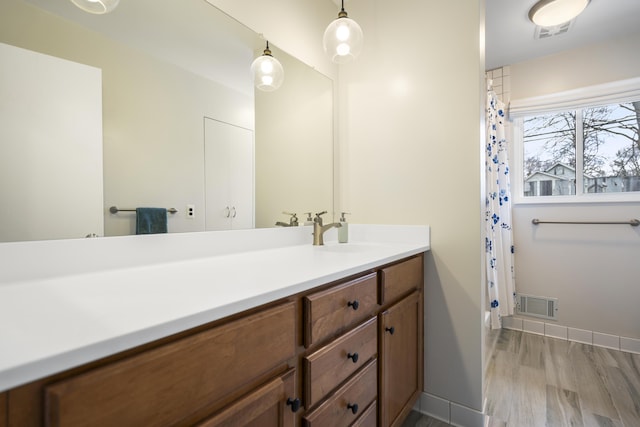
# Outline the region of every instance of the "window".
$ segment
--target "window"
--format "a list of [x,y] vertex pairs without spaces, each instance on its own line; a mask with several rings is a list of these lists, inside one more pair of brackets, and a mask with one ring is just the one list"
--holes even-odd
[[515,123],[516,141],[522,141],[518,155],[522,173],[521,196],[525,199],[553,198],[557,196],[571,196],[567,201],[574,200],[578,197],[587,198],[591,201],[600,194],[640,192],[640,98],[626,102],[612,102],[602,105],[586,106],[564,111],[523,115]]

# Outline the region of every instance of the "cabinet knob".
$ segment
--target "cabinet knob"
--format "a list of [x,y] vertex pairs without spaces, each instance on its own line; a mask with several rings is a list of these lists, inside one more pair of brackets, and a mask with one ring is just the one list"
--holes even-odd
[[355,353],[348,353],[347,358],[348,358],[352,359],[353,363],[357,363],[359,356],[357,352]]
[[347,405],[347,409],[351,410],[352,413],[355,414],[358,412],[358,404],[353,404],[348,403]]
[[385,331],[391,333],[389,334],[393,335],[395,331],[395,328],[393,327],[387,327],[386,326]]
[[356,300],[352,301],[349,301],[347,305],[353,308],[353,310],[358,310],[359,306],[359,302]]
[[291,406],[291,411],[294,413],[298,411],[300,407],[301,403],[300,399],[298,398],[293,399],[289,398],[288,398],[286,402],[287,406]]

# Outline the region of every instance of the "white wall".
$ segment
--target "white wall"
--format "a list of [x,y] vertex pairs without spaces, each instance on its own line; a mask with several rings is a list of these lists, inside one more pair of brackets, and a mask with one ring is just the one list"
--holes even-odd
[[640,43],[640,33],[631,36],[591,45],[532,60],[522,62],[511,65],[511,99],[515,100],[554,93],[603,83],[637,77],[640,73],[640,55],[637,54]]
[[362,25],[365,36],[365,49],[357,61],[341,68],[339,76],[340,111],[341,207],[352,214],[353,223],[378,223],[428,224],[432,227],[431,248],[426,264],[425,389],[431,395],[453,402],[452,414],[458,405],[482,411],[482,332],[481,237],[481,143],[480,139],[483,59],[480,50],[480,23],[483,7],[479,1],[449,2],[426,2],[422,0],[404,0],[391,3],[380,0],[351,0],[347,12]]
[[[640,276],[640,230],[629,226],[613,225],[531,225],[531,219],[552,220],[627,220],[640,217],[640,203],[604,203],[598,204],[563,205],[554,204],[516,205],[513,212],[517,292],[559,298],[558,325],[640,339],[640,311],[637,304],[640,299],[638,280]],[[639,34],[623,39],[618,39],[538,59],[511,65],[511,99],[513,100],[640,76],[640,57],[637,53],[640,38]]]
[[[204,231],[204,206],[203,117],[207,116],[250,129],[254,128],[253,97],[232,89],[201,77],[110,40],[18,0],[3,0],[0,4],[0,41],[17,46],[100,68],[103,73],[104,199],[105,213],[105,235],[121,235],[135,233],[135,217],[133,213],[109,214],[106,210],[112,204],[124,209],[141,206],[176,207],[180,212],[169,217],[169,232]],[[185,210],[186,204],[196,205],[196,219],[187,219]],[[196,4],[208,10],[212,7],[203,2]],[[238,73],[247,72],[245,64],[241,64]],[[247,58],[251,57],[251,47],[247,47]]]

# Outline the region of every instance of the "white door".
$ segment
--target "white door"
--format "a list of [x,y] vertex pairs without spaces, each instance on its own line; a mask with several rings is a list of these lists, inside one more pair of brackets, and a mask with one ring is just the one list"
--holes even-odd
[[232,229],[250,228],[254,227],[254,196],[253,131],[212,119],[204,118],[205,133],[205,208],[206,222],[205,226],[207,231]]
[[100,69],[0,43],[0,241],[14,241],[71,238],[82,238],[89,234],[103,235],[104,214],[103,205],[102,108],[102,82]]

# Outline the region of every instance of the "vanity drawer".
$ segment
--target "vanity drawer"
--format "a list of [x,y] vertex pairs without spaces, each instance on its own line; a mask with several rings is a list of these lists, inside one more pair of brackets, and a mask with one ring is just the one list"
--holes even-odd
[[350,427],[377,427],[377,405],[375,400]]
[[341,332],[372,315],[378,307],[377,300],[377,273],[372,273],[340,285],[335,286],[323,291],[306,296],[303,300],[304,308],[304,346],[308,347],[317,342]]
[[361,415],[363,410],[369,406],[377,398],[377,360],[373,359],[363,369],[354,375],[350,381],[343,386],[317,408],[303,417],[303,425],[310,427],[318,427],[327,426],[338,427],[349,426]]
[[295,355],[295,304],[288,303],[233,321],[176,341],[100,367],[45,387],[45,419],[48,426],[104,426],[123,425],[156,426],[173,425],[205,408],[212,410],[222,405],[229,394],[260,379]]
[[380,305],[392,302],[416,289],[421,289],[424,281],[423,266],[423,257],[419,256],[385,268],[381,270],[380,295]]
[[306,406],[309,407],[320,401],[325,395],[335,388],[377,354],[377,318],[374,317],[351,331],[303,359],[305,380],[305,398]]

